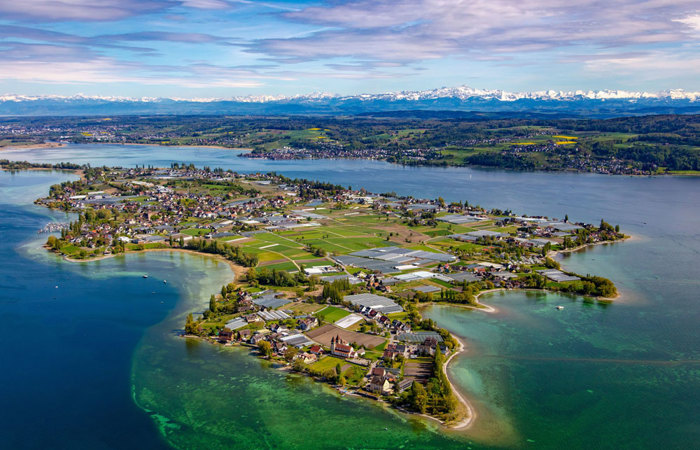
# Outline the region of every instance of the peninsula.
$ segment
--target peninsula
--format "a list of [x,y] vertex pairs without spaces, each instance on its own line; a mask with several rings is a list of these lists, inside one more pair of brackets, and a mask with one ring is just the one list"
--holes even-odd
[[507,210],[488,209],[463,201],[448,203],[441,198],[425,199],[355,190],[327,183],[288,178],[274,173],[240,174],[230,171],[176,164],[166,168],[118,168],[63,165],[57,166],[0,161],[0,168],[11,170],[34,168],[80,170],[81,179],[52,186],[47,197],[36,200],[36,204],[75,213],[75,221],[44,228],[55,233],[46,240],[46,248],[68,259],[85,261],[130,252],[154,250],[184,250],[219,255],[237,268],[237,278],[211,294],[206,309],[189,313],[182,334],[225,345],[245,345],[283,369],[305,374],[336,387],[343,395],[359,395],[385,402],[402,411],[427,415],[455,428],[469,425],[472,409],[451,383],[444,366],[463,348],[459,340],[419,313],[422,306],[435,302],[487,309],[477,301],[478,294],[493,289],[534,289],[564,292],[605,300],[617,296],[615,285],[607,278],[566,272],[552,257],[552,253],[601,243],[611,243],[625,238],[619,228],[602,220],[596,225],[549,217],[516,215]]

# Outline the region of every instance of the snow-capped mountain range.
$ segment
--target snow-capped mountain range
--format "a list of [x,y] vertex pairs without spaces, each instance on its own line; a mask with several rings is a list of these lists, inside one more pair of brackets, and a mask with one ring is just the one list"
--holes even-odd
[[177,98],[143,97],[139,98],[119,96],[91,96],[80,94],[69,96],[50,95],[40,96],[33,96],[13,94],[0,95],[0,102],[13,101],[17,102],[26,101],[49,100],[96,100],[116,102],[156,102],[166,100],[188,102],[215,102],[228,101],[254,103],[262,103],[287,101],[358,100],[368,101],[375,100],[398,101],[403,100],[414,101],[440,99],[449,98],[463,100],[475,99],[497,100],[506,102],[524,99],[539,100],[571,100],[582,99],[599,100],[614,99],[618,100],[655,99],[685,100],[694,101],[700,100],[700,92],[688,92],[682,89],[674,89],[657,92],[631,91],[621,90],[588,90],[566,91],[554,90],[523,92],[511,92],[500,90],[479,89],[466,86],[450,87],[444,87],[436,89],[417,91],[404,91],[373,94],[363,94],[346,96],[330,93],[316,93],[295,95],[291,96],[279,95],[240,96],[227,98]]
[[616,90],[510,92],[501,90],[478,89],[465,86],[417,91],[407,91],[373,94],[364,94],[345,96],[327,93],[317,93],[289,96],[272,96],[268,95],[222,98],[180,98],[101,96],[76,95],[72,96],[47,95],[43,96],[31,96],[14,94],[0,95],[0,115],[83,115],[106,114],[348,114],[394,112],[405,110],[442,111],[468,111],[536,113],[547,113],[606,116],[653,113],[700,113],[700,92],[691,92],[675,89],[658,92],[643,92]]

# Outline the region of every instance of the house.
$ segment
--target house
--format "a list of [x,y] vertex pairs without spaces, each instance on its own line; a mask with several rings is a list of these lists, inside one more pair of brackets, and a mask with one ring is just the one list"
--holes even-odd
[[434,356],[438,345],[437,339],[433,337],[427,337],[422,343],[418,345],[418,353],[422,355]]
[[245,315],[245,320],[249,323],[257,322],[261,322],[264,320],[256,314],[250,314],[246,316]]
[[372,376],[372,377],[368,386],[368,391],[379,394],[385,394],[391,392],[391,383],[386,379],[382,377],[378,376]]
[[295,359],[299,359],[300,360],[304,363],[306,364],[310,364],[317,361],[319,357],[315,354],[305,352],[303,353],[299,353],[296,357]]
[[272,345],[272,350],[276,353],[280,355],[284,354],[284,353],[287,349],[287,345],[282,341],[274,341]]
[[314,346],[310,347],[309,352],[314,355],[320,355],[323,353],[323,349],[318,345],[312,345]]
[[227,343],[232,341],[233,339],[233,331],[227,328],[224,328],[219,332],[218,337],[218,341],[223,344],[223,343]]
[[371,376],[378,376],[383,378],[385,377],[387,372],[386,371],[383,367],[374,367],[371,371]]
[[252,334],[252,331],[249,329],[245,329],[238,332],[240,341],[248,341],[250,338]]
[[300,320],[299,319],[299,324],[298,328],[303,331],[307,331],[310,330],[315,327],[318,326],[318,322],[317,318],[313,317],[307,317],[307,318]]
[[277,323],[270,325],[270,330],[276,333],[283,333],[288,331],[288,329],[284,327],[284,326]]
[[255,334],[249,339],[249,343],[253,345],[258,345],[259,343],[260,342],[265,339],[265,336],[262,334]]

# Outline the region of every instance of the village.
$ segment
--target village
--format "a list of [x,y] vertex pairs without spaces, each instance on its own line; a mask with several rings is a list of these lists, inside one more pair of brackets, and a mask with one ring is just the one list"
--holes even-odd
[[274,174],[246,174],[174,163],[170,168],[82,168],[83,179],[51,187],[50,194],[35,203],[77,214],[73,223],[45,227],[44,231],[61,232],[48,238],[46,248],[70,260],[91,260],[128,252],[155,250],[186,250],[218,255],[237,267],[235,280],[210,297],[208,308],[190,313],[182,334],[224,345],[243,345],[286,370],[303,373],[335,386],[343,395],[358,395],[384,401],[402,410],[426,414],[451,424],[468,414],[455,395],[444,368],[446,359],[460,351],[461,344],[453,335],[419,314],[423,306],[442,302],[480,309],[479,293],[494,289],[543,289],[587,296],[605,301],[616,296],[615,286],[604,277],[579,275],[562,270],[553,253],[626,238],[617,227],[602,221],[599,226],[545,217],[516,215],[509,211],[489,210],[463,202],[446,203],[442,198],[431,200],[376,194],[308,180],[293,180]]

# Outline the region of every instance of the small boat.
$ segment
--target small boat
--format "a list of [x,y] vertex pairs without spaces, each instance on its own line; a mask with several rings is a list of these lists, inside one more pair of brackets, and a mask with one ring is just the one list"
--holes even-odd
[[167,284],[167,280],[163,280],[163,283],[166,284]]
[[564,308],[564,306],[559,305],[555,307],[557,308],[555,309],[559,310],[563,310]]
[[143,276],[144,280],[146,278],[148,278],[148,276],[149,275],[145,274]]

